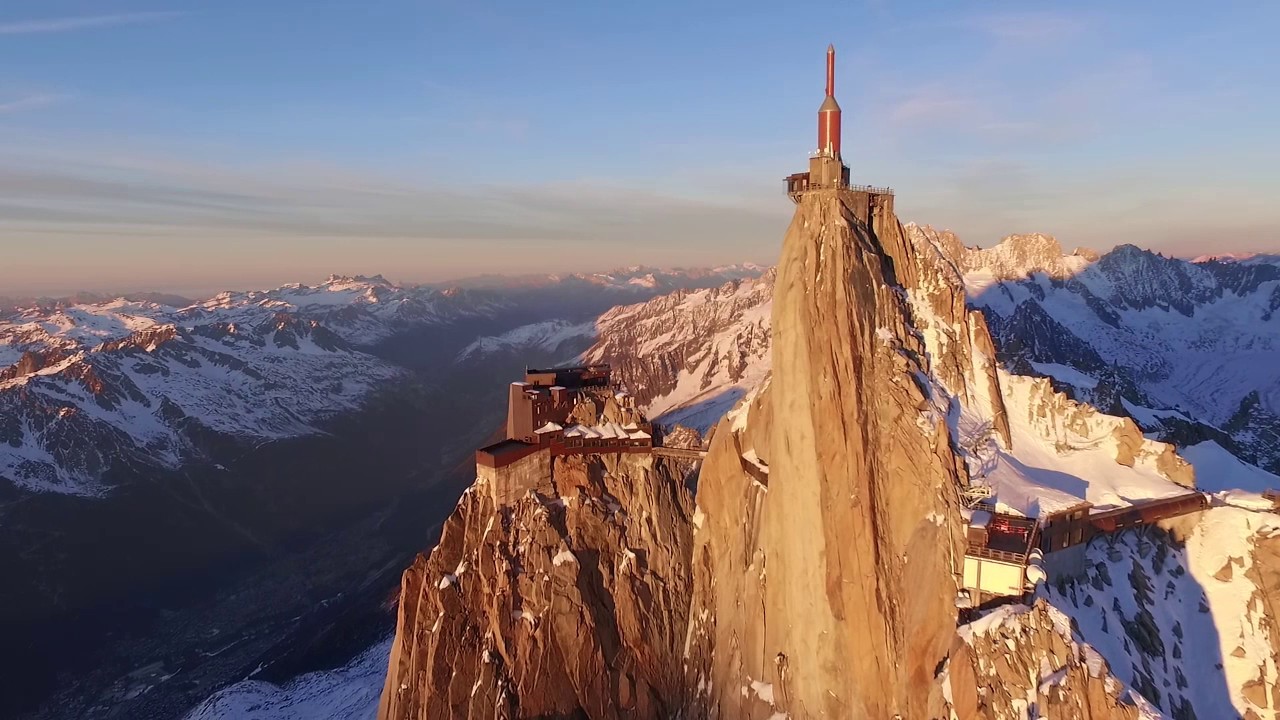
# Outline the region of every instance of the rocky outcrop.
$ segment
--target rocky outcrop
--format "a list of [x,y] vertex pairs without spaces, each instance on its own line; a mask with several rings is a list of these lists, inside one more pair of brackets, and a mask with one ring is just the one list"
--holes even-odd
[[997,356],[989,329],[981,312],[970,310],[968,317],[972,367],[975,372],[970,391],[978,406],[986,409],[995,431],[1004,443],[1006,448],[1012,449],[1012,442],[1008,412],[1004,402],[999,380]]
[[1121,687],[1097,651],[1074,638],[1068,618],[1041,599],[1031,607],[1019,605],[1005,607],[960,630],[961,641],[957,642],[946,667],[947,687],[952,713],[960,720],[1002,720],[1027,716],[1052,720],[1138,720],[1141,698],[1132,698]]
[[767,718],[783,712],[791,717],[935,717],[944,705],[936,675],[954,634],[955,559],[960,547],[956,489],[961,480],[945,424],[935,411],[924,346],[911,329],[911,316],[893,268],[910,267],[905,250],[886,246],[834,193],[811,193],[803,198],[784,242],[773,305],[773,373],[770,388],[756,400],[739,430],[729,420],[718,426],[700,478],[693,564],[695,583],[687,658],[690,685],[699,689],[691,716]]
[[[659,409],[666,409],[707,389],[753,383],[759,378],[751,377],[752,368],[768,365],[770,304],[773,293],[775,270],[768,270],[760,277],[732,281],[716,288],[677,292],[638,304],[617,307],[601,316],[597,324],[598,342],[583,355],[589,362],[607,362],[642,407],[666,399]],[[683,394],[677,395],[683,383]]]
[[[384,718],[454,717],[721,718],[1012,718],[1028,716],[1072,720],[1135,720],[1155,713],[1130,687],[1151,692],[1157,671],[1123,669],[1127,687],[1071,626],[1076,618],[1044,603],[1011,606],[956,632],[958,576],[964,552],[958,497],[973,458],[948,423],[963,420],[1013,452],[1012,425],[1020,441],[1066,455],[1085,449],[1192,486],[1191,468],[1167,445],[1146,439],[1133,421],[1104,415],[1058,391],[1048,378],[1011,377],[1000,370],[986,315],[967,307],[955,236],[899,225],[890,205],[856,202],[832,191],[804,195],[785,239],[779,268],[762,280],[620,308],[601,320],[601,340],[587,357],[618,366],[642,404],[699,400],[712,390],[741,389],[741,401],[714,428],[694,500],[673,472],[645,457],[556,459],[547,484],[500,509],[481,492],[468,492],[446,527],[440,546],[405,574],[400,620],[380,716]],[[1122,649],[1156,647],[1152,611],[1116,615],[1126,632]],[[1062,253],[1055,240],[1037,235],[1009,244],[1018,263]],[[606,403],[580,409],[588,415],[623,411]],[[679,444],[698,444],[698,433],[672,433]],[[1080,256],[1047,270],[1063,275]]]
[[689,598],[692,497],[662,461],[642,455],[555,458],[550,496],[532,493],[506,507],[495,508],[487,493],[469,489],[445,525],[439,544],[428,557],[419,557],[403,578],[397,630],[379,718],[669,718],[683,701],[685,689],[679,663]]
[[904,231],[912,246],[910,261],[915,267],[914,284],[907,288],[912,306],[914,325],[921,333],[931,357],[933,373],[950,393],[989,420],[996,435],[1007,449],[1012,448],[1008,414],[1003,401],[997,369],[997,354],[985,319],[981,313],[968,309],[964,282],[955,258],[963,257],[964,249],[954,235],[908,224]]
[[[1268,642],[1262,657],[1258,658],[1256,676],[1248,679],[1241,687],[1241,693],[1256,707],[1248,709],[1246,716],[1253,720],[1280,716],[1280,612],[1280,534],[1270,532],[1254,536],[1250,563],[1244,575],[1256,588],[1249,600],[1246,620],[1261,626]],[[1254,646],[1255,653],[1261,649]]]
[[1054,388],[1047,378],[1007,377],[1005,390],[1019,396],[1017,404],[1025,406],[1027,424],[1061,454],[1075,449],[1106,444],[1118,464],[1129,467],[1145,464],[1167,479],[1185,487],[1195,488],[1195,468],[1178,455],[1174,446],[1146,438],[1139,427],[1129,418],[1102,414],[1092,406],[1077,402]]

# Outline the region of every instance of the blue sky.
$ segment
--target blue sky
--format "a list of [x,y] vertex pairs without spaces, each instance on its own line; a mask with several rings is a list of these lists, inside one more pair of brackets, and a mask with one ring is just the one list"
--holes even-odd
[[150,289],[194,293],[316,280],[330,273],[383,273],[402,282],[437,280],[475,273],[599,269],[623,264],[688,265],[774,260],[791,210],[779,178],[804,167],[822,94],[824,47],[838,46],[837,95],[845,112],[845,154],[856,181],[896,187],[901,218],[956,230],[966,243],[988,245],[1013,232],[1052,232],[1068,247],[1132,242],[1176,254],[1280,249],[1280,98],[1276,3],[1190,3],[718,2],[489,2],[274,0],[17,0],[0,5],[0,295]]

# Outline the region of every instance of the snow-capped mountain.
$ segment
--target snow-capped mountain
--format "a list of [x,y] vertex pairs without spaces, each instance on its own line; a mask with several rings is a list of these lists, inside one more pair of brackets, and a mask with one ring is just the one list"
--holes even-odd
[[282,312],[249,326],[220,322],[190,325],[158,324],[81,350],[53,346],[43,351],[28,351],[0,376],[0,474],[22,489],[89,495],[105,493],[108,473],[122,464],[150,464],[171,468],[202,455],[200,441],[206,432],[258,441],[309,434],[318,430],[316,422],[355,406],[373,386],[396,375],[397,369],[352,346],[315,321]]
[[617,306],[589,321],[576,323],[565,320],[546,321],[520,326],[504,334],[479,338],[458,353],[457,362],[499,353],[516,354],[538,351],[550,352],[567,361],[611,363],[615,375],[649,415],[668,425],[681,424],[704,432],[767,374],[772,291],[775,273],[771,268],[758,276],[734,279],[714,287],[674,291],[643,302]]
[[[429,539],[418,525],[423,515],[395,510],[398,502],[416,508],[449,498],[458,462],[493,429],[502,409],[488,400],[522,363],[570,359],[591,345],[598,316],[615,305],[642,302],[661,292],[721,286],[758,271],[747,266],[712,270],[658,271],[647,269],[558,277],[506,287],[408,287],[377,277],[332,277],[321,283],[250,292],[228,292],[200,301],[153,295],[11,302],[0,309],[0,575],[0,604],[8,609],[0,628],[15,649],[4,658],[29,657],[14,681],[24,689],[0,697],[0,716],[39,710],[33,717],[93,716],[92,699],[107,691],[127,715],[171,717],[208,695],[199,689],[243,677],[262,663],[278,668],[280,653],[306,654],[316,634],[347,612],[366,612],[363,598],[389,592],[399,565]],[[73,625],[76,617],[78,656],[94,670],[73,669],[47,637]],[[279,564],[268,583],[244,575],[260,571],[263,563]],[[136,608],[136,621],[121,629],[117,613]],[[153,665],[169,669],[134,678],[132,668]],[[219,616],[215,631],[201,627],[210,614]],[[162,681],[178,666],[185,681]],[[322,560],[306,554],[312,546],[326,548]],[[320,570],[295,575],[299,563]]]
[[[808,707],[836,698],[829,712],[875,706],[884,717],[927,702],[929,676],[943,685],[937,702],[955,713],[910,711],[912,717],[1204,718],[1241,716],[1269,705],[1275,688],[1272,542],[1280,522],[1262,491],[1280,488],[1280,479],[1228,452],[1268,428],[1263,396],[1275,390],[1274,378],[1254,378],[1250,417],[1216,427],[1155,402],[1162,378],[1114,351],[1157,321],[1212,345],[1218,363],[1248,363],[1237,355],[1262,348],[1267,335],[1223,303],[1247,303],[1274,291],[1272,265],[1191,264],[1124,247],[1103,255],[1081,249],[1067,256],[1049,235],[1020,236],[987,251],[967,250],[952,236],[875,219],[877,238],[819,198],[800,203],[777,273],[712,289],[675,293],[607,311],[593,323],[529,325],[474,345],[463,357],[522,349],[561,350],[594,334],[584,360],[609,362],[651,418],[705,429],[716,426],[690,513],[659,508],[644,488],[667,500],[674,483],[629,478],[596,502],[597,485],[550,472],[559,500],[532,493],[497,516],[479,485],[463,496],[438,549],[405,573],[400,630],[392,654],[383,716],[583,707],[588,716],[625,683],[645,688],[636,705],[688,716],[780,717],[795,711],[803,683],[831,681]],[[1000,513],[1033,517],[1084,506],[1097,513],[1170,500],[1205,502],[1175,524],[1105,533],[1090,543],[1077,571],[1066,562],[1026,570],[1036,590],[997,609],[953,605],[955,560],[965,549],[956,489]],[[829,679],[806,640],[823,632],[839,643],[846,624],[819,625],[828,604],[862,618],[892,606],[882,626],[911,619],[876,648],[894,647],[892,667],[860,657],[856,638]],[[545,603],[537,592],[511,592],[510,577],[573,591],[597,565],[606,581],[590,585],[612,602]],[[1052,306],[1056,291],[1121,335],[1069,333]],[[1163,440],[1145,432],[1147,414],[1184,416],[1189,430]],[[886,709],[880,687],[904,688],[891,673],[916,663],[911,695]],[[546,671],[543,657],[572,646],[588,666]],[[598,659],[602,638],[645,660],[622,667]],[[646,586],[693,588],[691,601],[635,602],[660,595]],[[619,461],[596,473],[608,484],[631,472]],[[855,674],[891,678],[859,696]],[[1136,352],[1173,366],[1185,361],[1146,346]],[[693,533],[692,552],[678,551],[687,531]],[[634,557],[651,558],[641,573],[629,564]],[[678,666],[687,672],[672,682],[666,670]],[[590,604],[591,624],[575,619]],[[902,542],[872,553],[867,546]]]
[[402,372],[401,364],[380,355],[379,345],[407,332],[462,326],[508,328],[522,318],[548,310],[570,319],[516,327],[496,337],[478,338],[460,351],[459,358],[553,341],[547,350],[575,335],[590,339],[594,315],[606,307],[676,288],[716,285],[760,271],[752,265],[674,272],[640,268],[590,275],[550,276],[533,285],[503,290],[399,286],[381,277],[332,276],[316,286],[294,284],[267,291],[227,292],[180,308],[144,299],[73,303],[31,303],[0,315],[0,474],[21,489],[98,496],[108,491],[112,466],[151,465],[170,469],[192,460],[213,460],[203,448],[210,433],[244,442],[260,442],[318,432],[327,419],[356,408],[369,392]]
[[177,320],[188,322],[206,322],[212,320],[233,323],[257,323],[280,312],[295,313],[322,324],[355,345],[369,346],[409,327],[442,324],[479,316],[488,317],[500,312],[510,302],[492,293],[448,288],[440,290],[421,287],[405,287],[393,284],[382,277],[335,276],[316,286],[293,284],[269,291],[226,292],[178,311]]
[[23,308],[0,320],[0,361],[9,361],[0,374],[0,475],[24,490],[99,496],[109,489],[111,471],[141,464],[173,469],[189,460],[209,459],[203,447],[211,434],[253,443],[314,433],[327,418],[355,408],[372,389],[402,371],[370,353],[372,344],[402,329],[494,317],[505,305],[494,296],[400,288],[380,278],[331,278],[316,287],[294,285],[267,292],[226,293],[185,308],[120,300],[105,303]]
[[671,293],[640,304],[616,307],[602,315],[596,323],[598,341],[583,356],[588,362],[608,362],[649,416],[668,424],[680,424],[704,431],[765,377],[768,369],[771,303],[776,272],[772,269],[757,278],[734,281],[719,287]]
[[1259,255],[1246,261],[1207,259],[1192,263],[1124,244],[1100,256],[1087,250],[1067,255],[1053,238],[1043,235],[1011,236],[990,249],[965,248],[952,234],[926,227],[908,226],[909,235],[944,249],[963,275],[970,303],[984,311],[1001,361],[1013,372],[1049,376],[1064,389],[1110,413],[1131,416],[1146,431],[1185,446],[1212,439],[1250,463],[1280,471],[1280,321],[1274,317],[1280,306],[1280,262]]

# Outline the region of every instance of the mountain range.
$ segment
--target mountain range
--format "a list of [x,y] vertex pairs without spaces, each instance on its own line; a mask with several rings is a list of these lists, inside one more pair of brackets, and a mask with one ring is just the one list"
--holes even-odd
[[[588,324],[609,307],[679,289],[711,286],[760,273],[759,267],[736,266],[670,272],[641,267],[590,275],[550,276],[512,286],[477,289],[401,286],[380,277],[332,277],[316,285],[290,285],[268,291],[226,292],[201,301],[146,295],[15,302],[0,312],[0,567],[5,576],[3,625],[19,650],[5,658],[21,683],[0,709],[59,706],[51,697],[74,697],[87,717],[127,697],[134,712],[164,716],[225,674],[307,641],[294,636],[317,632],[307,618],[338,616],[390,587],[397,566],[431,538],[408,512],[432,506],[466,449],[490,433],[502,411],[486,401],[500,392],[499,380],[532,356],[458,358],[468,345],[553,317],[571,325]],[[193,679],[174,696],[146,689],[180,665]],[[323,562],[317,547],[346,557],[300,587],[297,572]],[[570,341],[566,348],[548,347],[536,359],[542,363],[574,356],[591,340]],[[258,591],[287,599],[257,615],[244,609]],[[223,634],[258,635],[259,640],[216,655]],[[217,635],[205,635],[193,621],[197,613],[225,617]],[[48,642],[64,633],[77,637],[81,652],[69,657]],[[158,669],[133,678],[135,670],[159,662]],[[306,609],[323,600],[324,613]]]
[[[490,715],[810,717],[822,706],[828,716],[1121,718],[1262,717],[1277,679],[1271,668],[1277,625],[1269,610],[1278,571],[1269,550],[1276,519],[1261,491],[1280,487],[1280,478],[1260,466],[1258,437],[1275,425],[1262,415],[1254,428],[1232,423],[1232,405],[1275,384],[1255,376],[1194,406],[1178,405],[1174,375],[1209,360],[1176,344],[1192,337],[1220,367],[1272,360],[1262,313],[1275,286],[1264,260],[1240,267],[1173,260],[1129,247],[1067,254],[1048,235],[1015,236],[988,250],[964,247],[952,235],[879,217],[863,226],[818,201],[803,202],[784,245],[783,266],[759,278],[612,309],[598,319],[596,341],[581,357],[611,362],[650,415],[712,435],[710,452],[683,500],[669,500],[672,469],[627,458],[581,469],[569,462],[551,479],[559,498],[531,494],[507,508],[488,505],[482,484],[469,489],[449,520],[439,546],[407,570],[379,717]],[[1082,571],[1039,577],[1026,599],[976,611],[951,600],[944,569],[957,551],[958,490],[985,492],[989,506],[1013,515],[1042,515],[1090,503],[1101,511],[1185,496],[1191,487],[1206,493],[1212,508],[1179,524],[1120,532],[1089,544]],[[1152,325],[1160,329],[1159,366],[1113,354],[1114,346],[1141,342]],[[1047,332],[1016,318],[1036,312],[1059,323]],[[1186,419],[1181,430],[1149,421],[1173,413]],[[537,332],[500,350],[540,346]],[[870,656],[864,652],[867,632],[881,633]],[[1054,304],[1082,306],[1084,321]],[[1098,321],[1125,337],[1092,332]],[[217,700],[235,702],[235,686]]]
[[[1270,704],[1273,617],[1264,609],[1277,568],[1269,559],[1269,503],[1257,494],[1279,486],[1274,331],[1280,295],[1280,265],[1272,256],[1175,259],[1131,246],[1066,252],[1050,235],[1014,235],[987,249],[966,247],[950,232],[908,224],[864,249],[894,272],[870,283],[881,295],[859,358],[889,354],[863,382],[881,389],[915,376],[921,400],[880,405],[926,437],[948,437],[967,482],[989,488],[1000,509],[1029,515],[1087,500],[1102,508],[1179,495],[1192,485],[1216,498],[1204,520],[1176,535],[1129,533],[1090,548],[1083,578],[1041,586],[1030,605],[1011,605],[958,628],[965,652],[950,651],[938,679],[954,709],[976,691],[987,718],[1017,717],[1018,692],[1050,708],[1055,686],[1098,705],[1051,718],[1246,716]],[[457,481],[427,485],[437,520],[482,526],[493,514],[469,492],[454,509],[451,502],[467,485],[468,452],[498,420],[505,381],[522,366],[573,360],[608,363],[651,418],[735,443],[734,463],[757,462],[767,476],[781,472],[767,434],[778,422],[775,350],[779,270],[747,267],[677,277],[640,270],[588,277],[526,279],[513,285],[480,280],[467,290],[398,287],[379,278],[333,278],[315,287],[289,286],[264,293],[229,293],[177,307],[144,299],[45,304],[10,310],[0,328],[11,362],[0,396],[26,418],[4,466],[15,498],[61,497],[86,506],[116,502],[148,471],[179,474],[193,464],[216,468],[247,447],[306,439],[343,443],[343,419],[363,416],[383,392],[428,384],[417,413],[443,413],[434,403],[451,396],[450,426],[466,424],[470,434],[437,435]],[[696,550],[742,540],[712,509],[740,492],[722,460],[707,462],[688,508],[614,485],[608,494],[624,511],[591,532],[624,532],[626,547],[589,550],[646,558],[650,582],[692,577],[690,614],[646,611],[596,623],[642,622],[665,638],[695,637],[699,660],[675,678],[636,668],[620,676],[672,683],[646,700],[767,718],[785,712],[784,690],[765,668],[748,669],[739,702],[712,693],[725,676],[712,649],[726,627],[747,638],[760,621],[707,594],[697,574],[737,578],[744,567],[698,565]],[[294,660],[296,641],[262,645],[165,703],[132,705],[136,708],[186,708],[229,680],[252,675],[211,695],[189,718],[373,717],[384,680],[381,668],[405,641],[368,617],[342,651]],[[555,578],[566,573],[565,548],[583,558],[585,535],[539,535],[541,524],[561,511],[572,528],[588,521],[571,501],[567,509],[533,512],[519,521],[535,543],[520,550],[519,563]],[[455,543],[412,566],[413,577],[430,578],[435,565],[460,566],[475,548]],[[482,572],[466,582],[462,603],[504,603],[502,587]],[[128,686],[159,697],[189,670],[168,664]],[[628,516],[671,515],[672,545],[630,528]],[[526,607],[532,636],[553,644],[550,608]],[[77,433],[93,433],[96,456],[64,452]],[[377,557],[388,565],[379,588],[406,562],[404,548]],[[513,696],[471,689],[471,711]],[[548,689],[517,684],[516,701],[532,707]],[[791,603],[747,583],[736,592],[764,603]],[[1214,671],[1197,677],[1179,658],[1216,658]],[[813,325],[814,340],[850,342],[824,320]],[[748,477],[741,493],[768,504],[769,488]],[[625,631],[621,640],[630,653],[660,652]],[[444,603],[445,589],[432,582],[417,603]],[[442,658],[483,651],[465,644],[441,646]],[[354,657],[349,666],[332,672],[324,657]],[[628,467],[614,470],[635,482],[650,471]],[[606,583],[603,592],[621,604],[623,587]],[[421,517],[402,521],[423,542]],[[466,688],[502,682],[479,673]],[[700,691],[672,697],[675,685]],[[347,616],[324,627],[351,625]]]

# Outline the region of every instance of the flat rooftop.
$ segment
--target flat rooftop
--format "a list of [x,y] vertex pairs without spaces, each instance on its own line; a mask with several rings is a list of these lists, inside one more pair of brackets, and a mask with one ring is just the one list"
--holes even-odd
[[606,371],[610,370],[609,364],[597,364],[595,365],[573,366],[542,368],[526,368],[526,374],[565,373],[567,374]]
[[476,452],[486,454],[495,458],[499,458],[528,451],[532,447],[537,447],[534,445],[520,440],[508,439],[478,449]]

